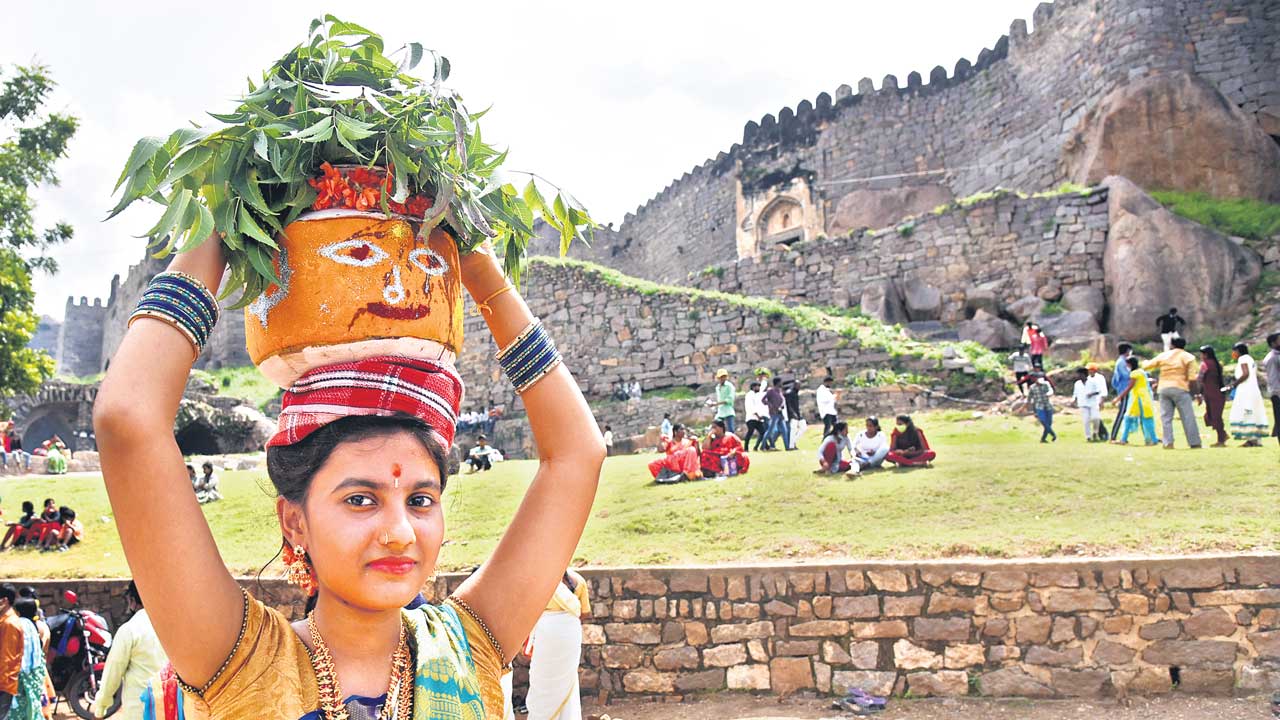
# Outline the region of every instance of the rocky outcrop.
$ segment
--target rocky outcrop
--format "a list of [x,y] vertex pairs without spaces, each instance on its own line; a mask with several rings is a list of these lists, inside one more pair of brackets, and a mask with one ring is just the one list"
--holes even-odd
[[952,201],[954,197],[949,189],[940,185],[926,185],[912,187],[888,189],[863,189],[850,192],[836,200],[834,214],[828,224],[828,232],[834,235],[861,228],[885,228],[901,222],[904,218],[926,212]]
[[1114,90],[1080,120],[1062,153],[1065,174],[1077,182],[1093,184],[1110,175],[1122,175],[1145,188],[1202,191],[1219,197],[1245,197],[1280,202],[1280,148],[1263,130],[1255,119],[1227,100],[1213,85],[1183,72],[1147,77]]
[[1104,267],[1110,316],[1109,330],[1122,339],[1142,341],[1158,338],[1154,319],[1175,306],[1193,328],[1225,331],[1249,319],[1253,293],[1260,279],[1261,261],[1258,254],[1211,229],[1172,214],[1125,177],[1107,177],[1111,226],[1104,256]]
[[991,349],[1003,349],[1016,347],[1019,343],[1020,337],[1020,331],[1018,327],[1007,321],[985,310],[979,309],[971,319],[959,323],[959,339],[966,341],[973,341]]
[[860,302],[860,310],[862,314],[888,324],[901,324],[909,320],[901,292],[896,283],[889,279],[883,279],[869,284],[862,290]]

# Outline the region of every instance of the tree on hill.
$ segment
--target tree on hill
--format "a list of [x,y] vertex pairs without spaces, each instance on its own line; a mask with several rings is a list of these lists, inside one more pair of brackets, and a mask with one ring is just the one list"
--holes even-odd
[[57,185],[54,163],[66,154],[67,145],[77,129],[78,119],[69,115],[43,111],[43,106],[54,84],[43,66],[0,68],[3,84],[0,88],[0,404],[15,394],[34,392],[54,371],[54,361],[46,352],[26,347],[40,322],[33,308],[34,298],[31,277],[34,271],[54,273],[58,268],[48,249],[71,238],[73,229],[65,222],[37,231],[33,216],[35,206],[29,191],[38,184]]

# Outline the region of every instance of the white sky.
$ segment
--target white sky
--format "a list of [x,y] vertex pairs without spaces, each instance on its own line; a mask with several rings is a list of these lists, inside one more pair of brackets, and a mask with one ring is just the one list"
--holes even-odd
[[[573,191],[601,223],[616,223],[674,179],[740,139],[744,123],[848,84],[893,73],[904,85],[907,73],[942,65],[950,73],[961,56],[973,61],[1019,18],[1029,20],[1038,0],[899,0],[891,3],[863,0],[782,3],[753,0],[610,2],[398,2],[388,0],[328,9],[385,35],[389,49],[415,39],[451,58],[452,81],[472,110],[495,106],[481,123],[487,140],[511,149],[508,168],[534,170]],[[100,222],[114,202],[110,190],[135,140],[144,135],[163,135],[210,110],[227,111],[245,83],[304,38],[309,20],[326,12],[319,2],[220,0],[214,2],[43,0],[5,4],[0,20],[0,65],[46,63],[60,86],[50,107],[77,115],[83,123],[59,169],[62,185],[37,191],[38,217],[44,224],[63,219],[75,226],[75,239],[54,252],[62,267],[58,277],[36,277],[37,311],[61,318],[67,295],[107,296],[110,278],[141,258],[144,244],[137,238],[155,219],[151,207],[131,211],[109,223]]]

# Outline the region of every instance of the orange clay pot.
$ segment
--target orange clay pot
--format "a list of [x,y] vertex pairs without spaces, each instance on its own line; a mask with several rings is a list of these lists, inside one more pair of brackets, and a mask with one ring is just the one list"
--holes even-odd
[[285,228],[274,264],[286,288],[273,285],[246,309],[246,344],[251,359],[265,376],[284,389],[306,371],[316,367],[380,355],[398,355],[454,361],[463,339],[463,309],[458,251],[454,240],[437,226],[424,243],[417,238],[421,223],[403,217],[348,210],[328,210],[305,214]]

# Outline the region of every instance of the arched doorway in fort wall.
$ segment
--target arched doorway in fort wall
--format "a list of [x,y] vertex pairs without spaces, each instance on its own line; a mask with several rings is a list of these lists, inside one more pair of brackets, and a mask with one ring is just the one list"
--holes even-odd
[[755,257],[775,246],[793,244],[814,238],[823,231],[821,204],[812,194],[808,181],[803,177],[795,177],[763,190],[744,187],[739,181],[737,204],[737,246],[739,258]]

